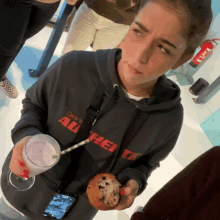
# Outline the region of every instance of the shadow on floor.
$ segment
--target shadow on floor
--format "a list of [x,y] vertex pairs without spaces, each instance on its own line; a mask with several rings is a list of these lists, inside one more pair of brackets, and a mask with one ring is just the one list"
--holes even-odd
[[[37,78],[34,78],[30,77],[29,73],[29,69],[33,69],[36,70],[37,68],[44,51],[37,49],[32,47],[24,46],[14,61],[17,65],[17,67],[21,70],[22,74],[22,79],[21,84],[22,82],[22,87],[26,90],[32,86],[37,80]],[[58,59],[60,58],[54,55],[51,60],[48,67]]]
[[[24,46],[10,67],[7,73],[7,77],[12,84],[18,89],[19,93],[19,94],[24,93],[36,82],[38,78],[32,78],[29,74],[29,69],[37,69],[39,63],[44,51],[32,47]],[[4,107],[8,107],[10,103],[11,99],[8,97],[0,90],[0,110]],[[55,61],[59,59],[59,57],[54,55],[51,60],[48,66],[48,67],[55,62]]]

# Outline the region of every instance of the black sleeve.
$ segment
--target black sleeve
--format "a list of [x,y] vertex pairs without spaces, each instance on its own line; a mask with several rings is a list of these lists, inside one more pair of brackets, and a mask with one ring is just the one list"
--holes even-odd
[[182,115],[181,122],[177,123],[168,137],[164,140],[164,144],[159,147],[155,148],[155,150],[141,157],[136,161],[135,160],[134,164],[128,167],[118,174],[118,178],[121,182],[122,184],[130,179],[132,179],[136,180],[139,184],[139,188],[137,196],[141,194],[145,189],[147,185],[147,181],[152,172],[158,167],[160,166],[160,161],[164,160],[174,148],[179,136],[181,129],[183,121],[183,117]]

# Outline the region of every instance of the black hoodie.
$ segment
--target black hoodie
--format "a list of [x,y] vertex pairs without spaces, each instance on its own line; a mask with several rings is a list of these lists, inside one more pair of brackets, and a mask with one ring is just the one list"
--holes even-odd
[[[160,166],[159,162],[165,159],[175,146],[183,123],[183,108],[180,102],[180,87],[164,75],[159,78],[153,93],[149,99],[145,98],[139,101],[132,100],[126,97],[120,86],[117,75],[117,63],[120,59],[121,53],[121,49],[110,49],[108,50],[99,50],[95,52],[75,51],[66,54],[54,63],[38,80],[31,88],[27,90],[26,97],[23,101],[23,107],[21,119],[17,123],[12,131],[12,138],[14,143],[16,143],[25,136],[43,133],[48,134],[57,140],[63,151],[65,145],[73,141],[80,126],[87,107],[90,103],[96,88],[100,81],[104,83],[106,89],[102,105],[96,122],[92,128],[89,136],[90,142],[85,147],[77,170],[73,168],[73,173],[74,179],[66,190],[72,194],[76,188],[103,165],[108,157],[119,147],[122,138],[131,120],[134,111],[138,108],[145,114],[149,114],[148,118],[123,153],[118,159],[113,169],[114,172],[121,171],[116,175],[123,185],[128,179],[134,179],[138,181],[140,187],[138,193],[139,196],[146,187],[148,178],[153,170]],[[70,161],[70,154],[62,155],[57,165],[40,175],[50,187],[58,185],[64,172]],[[111,100],[112,106],[104,112],[103,107]],[[120,87],[113,87],[116,83]],[[76,149],[76,159],[78,149]]]

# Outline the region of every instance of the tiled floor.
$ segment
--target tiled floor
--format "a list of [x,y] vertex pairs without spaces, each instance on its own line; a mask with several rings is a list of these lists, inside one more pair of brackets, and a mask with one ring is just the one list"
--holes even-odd
[[[32,38],[28,40],[9,70],[8,75],[9,78],[19,91],[19,97],[14,100],[7,97],[0,90],[0,135],[1,143],[0,168],[4,162],[5,158],[13,146],[11,139],[11,130],[20,117],[22,106],[21,102],[25,95],[25,91],[37,80],[32,78],[28,74],[28,68],[36,69],[37,66],[52,31],[52,29],[46,27],[39,33]],[[152,195],[156,192],[185,166],[185,159],[180,164],[181,158],[185,158],[183,154],[190,148],[186,148],[187,144],[185,134],[190,135],[195,134],[203,144],[204,148],[195,150],[190,159],[194,159],[196,157],[202,152],[210,148],[210,144],[200,127],[197,120],[196,113],[191,109],[189,115],[187,110],[192,105],[190,96],[187,91],[187,86],[185,87],[181,87],[183,103],[186,107],[186,112],[185,112],[183,129],[174,152],[169,155],[168,158],[161,162],[161,167],[153,172],[153,173],[149,179],[147,189],[138,197],[137,197],[133,205],[128,209],[121,211],[99,212],[93,220],[114,220],[129,220],[137,205],[142,205],[143,207]],[[52,62],[59,58],[66,38],[68,34],[64,33],[63,34],[60,41],[55,51]],[[172,75],[171,79],[177,82],[177,78]],[[198,141],[196,137],[194,141]]]

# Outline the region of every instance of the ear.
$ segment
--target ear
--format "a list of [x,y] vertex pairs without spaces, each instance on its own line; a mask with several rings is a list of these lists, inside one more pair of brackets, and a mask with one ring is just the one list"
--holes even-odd
[[177,62],[177,63],[170,69],[175,70],[191,59],[192,59],[193,55],[194,57],[194,52],[193,54],[186,55],[181,57]]

